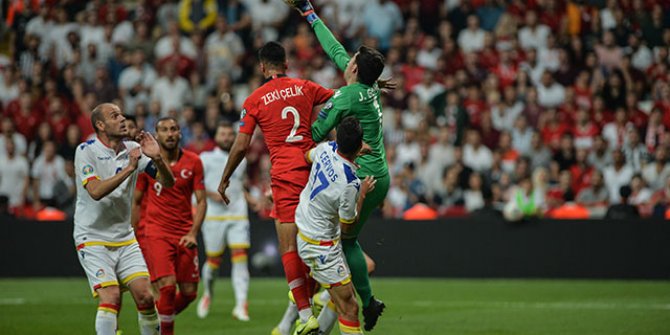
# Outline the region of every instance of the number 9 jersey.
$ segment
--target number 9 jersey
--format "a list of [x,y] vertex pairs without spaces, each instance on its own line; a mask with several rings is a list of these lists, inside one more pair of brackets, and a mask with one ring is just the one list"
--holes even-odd
[[241,113],[240,132],[250,135],[254,132],[256,125],[260,127],[269,150],[272,167],[270,172],[274,203],[274,207],[271,215],[281,222],[286,223],[294,222],[294,213],[299,201],[299,195],[307,182],[311,166],[303,159],[305,153],[314,146],[311,131],[311,127],[313,120],[313,107],[324,103],[332,96],[334,92],[308,80],[290,78],[283,75],[277,75],[269,78],[246,99]]

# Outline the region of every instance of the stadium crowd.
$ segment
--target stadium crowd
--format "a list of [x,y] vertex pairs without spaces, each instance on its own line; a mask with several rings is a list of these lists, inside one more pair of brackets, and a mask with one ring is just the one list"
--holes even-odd
[[[641,216],[664,216],[670,204],[670,1],[641,0],[594,0],[588,1],[520,0],[314,0],[322,16],[352,51],[361,43],[378,48],[387,56],[383,78],[393,78],[399,87],[384,94],[383,123],[392,183],[382,215],[399,218],[418,208],[438,216],[460,216],[513,201],[527,215],[559,215],[567,209],[581,208],[589,217],[602,217],[609,206],[632,205]],[[15,216],[31,217],[48,205],[72,213],[74,194],[73,154],[78,143],[93,135],[89,112],[100,102],[115,102],[144,129],[152,130],[156,119],[170,114],[180,119],[185,147],[198,153],[214,148],[212,137],[220,120],[238,121],[243,100],[264,81],[257,67],[256,49],[266,41],[278,40],[289,50],[289,75],[310,79],[330,89],[343,86],[342,76],[324,54],[309,26],[280,0],[182,0],[96,1],[12,0],[2,9],[9,54],[0,57],[0,191]],[[269,187],[269,158],[260,133],[256,135],[248,158],[249,175],[255,194],[262,195]]]

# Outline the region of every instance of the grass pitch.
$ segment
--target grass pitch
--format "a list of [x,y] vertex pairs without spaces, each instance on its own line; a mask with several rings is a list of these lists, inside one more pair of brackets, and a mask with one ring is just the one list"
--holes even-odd
[[[670,334],[670,282],[620,281],[509,280],[384,279],[374,278],[373,283],[377,295],[387,303],[387,310],[372,334],[386,335],[427,334],[480,334],[484,335],[539,334]],[[85,279],[0,279],[0,335],[45,334],[93,334],[96,301],[91,298]],[[208,319],[198,320],[193,304],[176,318],[176,332],[180,334],[258,334],[267,335],[279,320],[286,305],[286,282],[282,279],[251,279],[249,309],[252,322],[243,323],[233,320],[230,315],[233,305],[233,297],[229,279],[216,282],[216,294]],[[125,294],[120,323],[125,335],[138,334],[135,309],[129,294]],[[336,327],[332,334],[339,334]]]

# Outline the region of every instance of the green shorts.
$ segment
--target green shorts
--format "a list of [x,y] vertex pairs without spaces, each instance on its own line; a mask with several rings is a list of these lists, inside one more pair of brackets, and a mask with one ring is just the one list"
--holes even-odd
[[374,177],[377,181],[374,190],[367,194],[362,207],[359,219],[352,231],[342,237],[344,239],[356,239],[362,228],[366,222],[372,211],[382,205],[388,192],[390,185],[390,175],[387,175],[383,177]]

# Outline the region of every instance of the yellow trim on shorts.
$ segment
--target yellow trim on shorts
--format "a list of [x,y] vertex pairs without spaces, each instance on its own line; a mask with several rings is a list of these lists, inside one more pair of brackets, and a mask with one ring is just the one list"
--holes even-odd
[[221,215],[219,216],[209,216],[205,217],[205,220],[218,221],[233,221],[244,220],[248,220],[248,216],[244,215],[236,215],[238,216],[232,215]]
[[131,281],[137,278],[142,277],[149,277],[149,273],[146,271],[140,271],[142,272],[137,272],[130,275],[123,279],[122,280],[122,284],[124,285],[128,284]]
[[340,223],[349,224],[353,224],[355,222],[355,218],[349,219],[349,220],[341,218],[339,219]]
[[331,243],[335,245],[339,242],[339,238],[333,240],[327,241],[316,240],[309,237],[305,235],[300,231],[298,231],[298,236],[306,242],[315,245],[319,245],[319,246]]
[[103,282],[92,286],[99,286],[96,290],[94,287],[92,294],[94,298],[97,298],[98,296],[97,289],[109,287],[112,286],[119,286],[119,285],[118,281],[115,280],[111,281]]
[[338,283],[332,284],[321,284],[322,287],[328,289],[335,286],[341,286],[349,284],[351,281],[351,276],[348,277],[348,278]]
[[137,242],[138,241],[134,238],[126,241],[118,242],[94,241],[85,242],[78,245],[81,246],[101,246],[114,247],[118,247],[130,245]]

